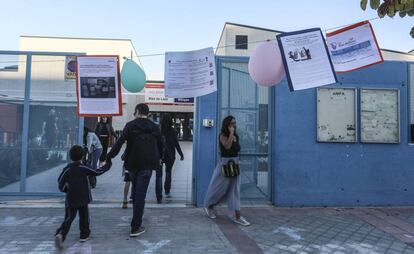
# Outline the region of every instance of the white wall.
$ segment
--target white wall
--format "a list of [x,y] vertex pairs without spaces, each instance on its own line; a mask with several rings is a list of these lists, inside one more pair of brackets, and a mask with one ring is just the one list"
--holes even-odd
[[414,56],[412,53],[411,55],[409,54],[400,53],[392,52],[385,50],[381,50],[384,60],[401,61],[414,61]]

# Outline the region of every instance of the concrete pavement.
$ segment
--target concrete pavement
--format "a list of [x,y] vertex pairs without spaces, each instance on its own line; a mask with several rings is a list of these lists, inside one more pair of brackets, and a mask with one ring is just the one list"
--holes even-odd
[[[92,233],[90,241],[83,243],[78,243],[79,235],[77,220],[73,225],[65,243],[65,249],[60,253],[303,253],[414,253],[414,208],[355,208],[351,209],[329,208],[290,208],[258,207],[241,209],[244,215],[252,224],[249,228],[235,225],[230,219],[231,214],[223,207],[218,209],[219,217],[214,220],[208,219],[200,208],[155,208],[145,209],[144,223],[148,230],[145,234],[136,238],[130,238],[128,234],[132,209],[123,210],[119,208],[91,208],[91,217]],[[53,233],[63,219],[63,208],[8,208],[4,204],[0,210],[0,253],[59,253],[53,246]]]

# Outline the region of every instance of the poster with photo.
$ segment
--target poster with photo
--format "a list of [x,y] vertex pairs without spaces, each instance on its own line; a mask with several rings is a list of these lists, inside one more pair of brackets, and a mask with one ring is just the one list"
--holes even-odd
[[118,116],[122,115],[122,102],[119,61],[118,56],[77,56],[77,79],[76,77],[77,87],[78,115],[81,116]]
[[353,71],[380,63],[384,61],[371,25],[367,20],[359,23],[352,25],[330,33],[327,33],[326,36],[328,47],[335,70],[338,73]]
[[337,81],[336,75],[320,28],[310,29],[280,34],[276,36],[280,48],[289,86],[291,91],[295,91],[331,84],[336,83]]
[[65,80],[75,80],[76,78],[76,56],[66,56],[65,59]]
[[166,97],[177,98],[185,98],[201,96],[217,91],[216,76],[214,49],[212,48],[206,48],[201,50],[180,52],[166,52],[165,57],[165,93]]

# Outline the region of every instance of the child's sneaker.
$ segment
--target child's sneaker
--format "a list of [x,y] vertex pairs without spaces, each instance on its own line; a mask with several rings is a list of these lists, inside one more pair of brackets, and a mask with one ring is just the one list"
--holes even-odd
[[128,202],[127,201],[123,201],[122,208],[123,209],[127,209],[128,207]]
[[243,226],[249,226],[250,224],[244,217],[240,216],[239,218],[234,217],[233,220],[234,222]]
[[55,246],[59,249],[63,249],[63,238],[62,234],[59,233],[55,235]]

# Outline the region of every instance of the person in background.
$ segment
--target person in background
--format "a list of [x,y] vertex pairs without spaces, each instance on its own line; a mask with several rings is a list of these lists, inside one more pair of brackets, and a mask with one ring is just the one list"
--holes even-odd
[[63,249],[63,244],[70,229],[72,223],[75,218],[77,213],[79,213],[80,242],[84,242],[88,240],[90,235],[89,210],[88,205],[92,200],[91,188],[89,182],[89,176],[97,176],[102,174],[109,170],[112,164],[110,160],[106,161],[105,165],[97,170],[93,169],[82,164],[81,161],[85,155],[84,150],[81,146],[76,145],[71,147],[69,154],[71,161],[62,171],[58,179],[58,186],[60,191],[66,193],[65,204],[65,215],[64,220],[60,227],[56,230],[55,237],[55,244],[59,249]]
[[234,222],[243,226],[249,226],[250,224],[240,213],[240,175],[232,177],[226,177],[222,175],[221,166],[227,164],[231,160],[237,164],[239,164],[239,153],[241,149],[239,141],[239,137],[236,132],[236,120],[232,115],[225,117],[222,123],[220,136],[219,137],[219,144],[221,157],[213,173],[207,192],[205,199],[205,206],[204,210],[209,218],[214,219],[216,218],[214,207],[223,200],[227,200],[228,206],[229,209],[235,212]]
[[[173,123],[172,118],[170,114],[163,114],[161,121],[161,132],[164,138],[165,144],[163,159],[163,163],[165,164],[165,168],[166,176],[164,184],[164,191],[166,196],[168,197],[170,196],[172,176],[172,169],[175,161],[176,155],[176,149],[180,156],[180,160],[184,160],[184,156],[177,138],[177,133],[173,127]],[[161,180],[162,178],[162,172],[161,174]]]
[[[128,207],[128,195],[132,180],[128,171],[125,167],[125,161],[127,160],[128,152],[130,151],[128,151],[127,147],[121,157],[121,160],[124,161],[122,169],[122,176],[123,174],[125,184],[124,185],[124,190],[123,192],[124,196],[122,204],[122,209],[127,209]],[[131,201],[133,200],[133,196],[132,195],[133,191],[131,190],[130,202]],[[137,116],[137,115],[135,112],[134,115],[135,119]]]
[[90,164],[89,166],[93,169],[97,169],[98,167],[98,162],[100,157],[102,153],[103,148],[98,137],[97,136],[93,131],[86,127],[84,127],[83,142],[87,149],[90,156],[91,157],[87,160],[91,163]]
[[48,113],[48,115],[44,120],[42,126],[42,133],[41,135],[46,144],[49,148],[54,148],[56,144],[58,129],[56,119],[56,113],[55,109],[50,109]]
[[112,140],[112,137],[118,138],[118,137],[115,132],[107,117],[100,117],[100,118],[96,125],[95,130],[96,135],[98,136],[101,143],[103,149],[101,154],[100,159],[101,162],[105,160],[110,140]]

